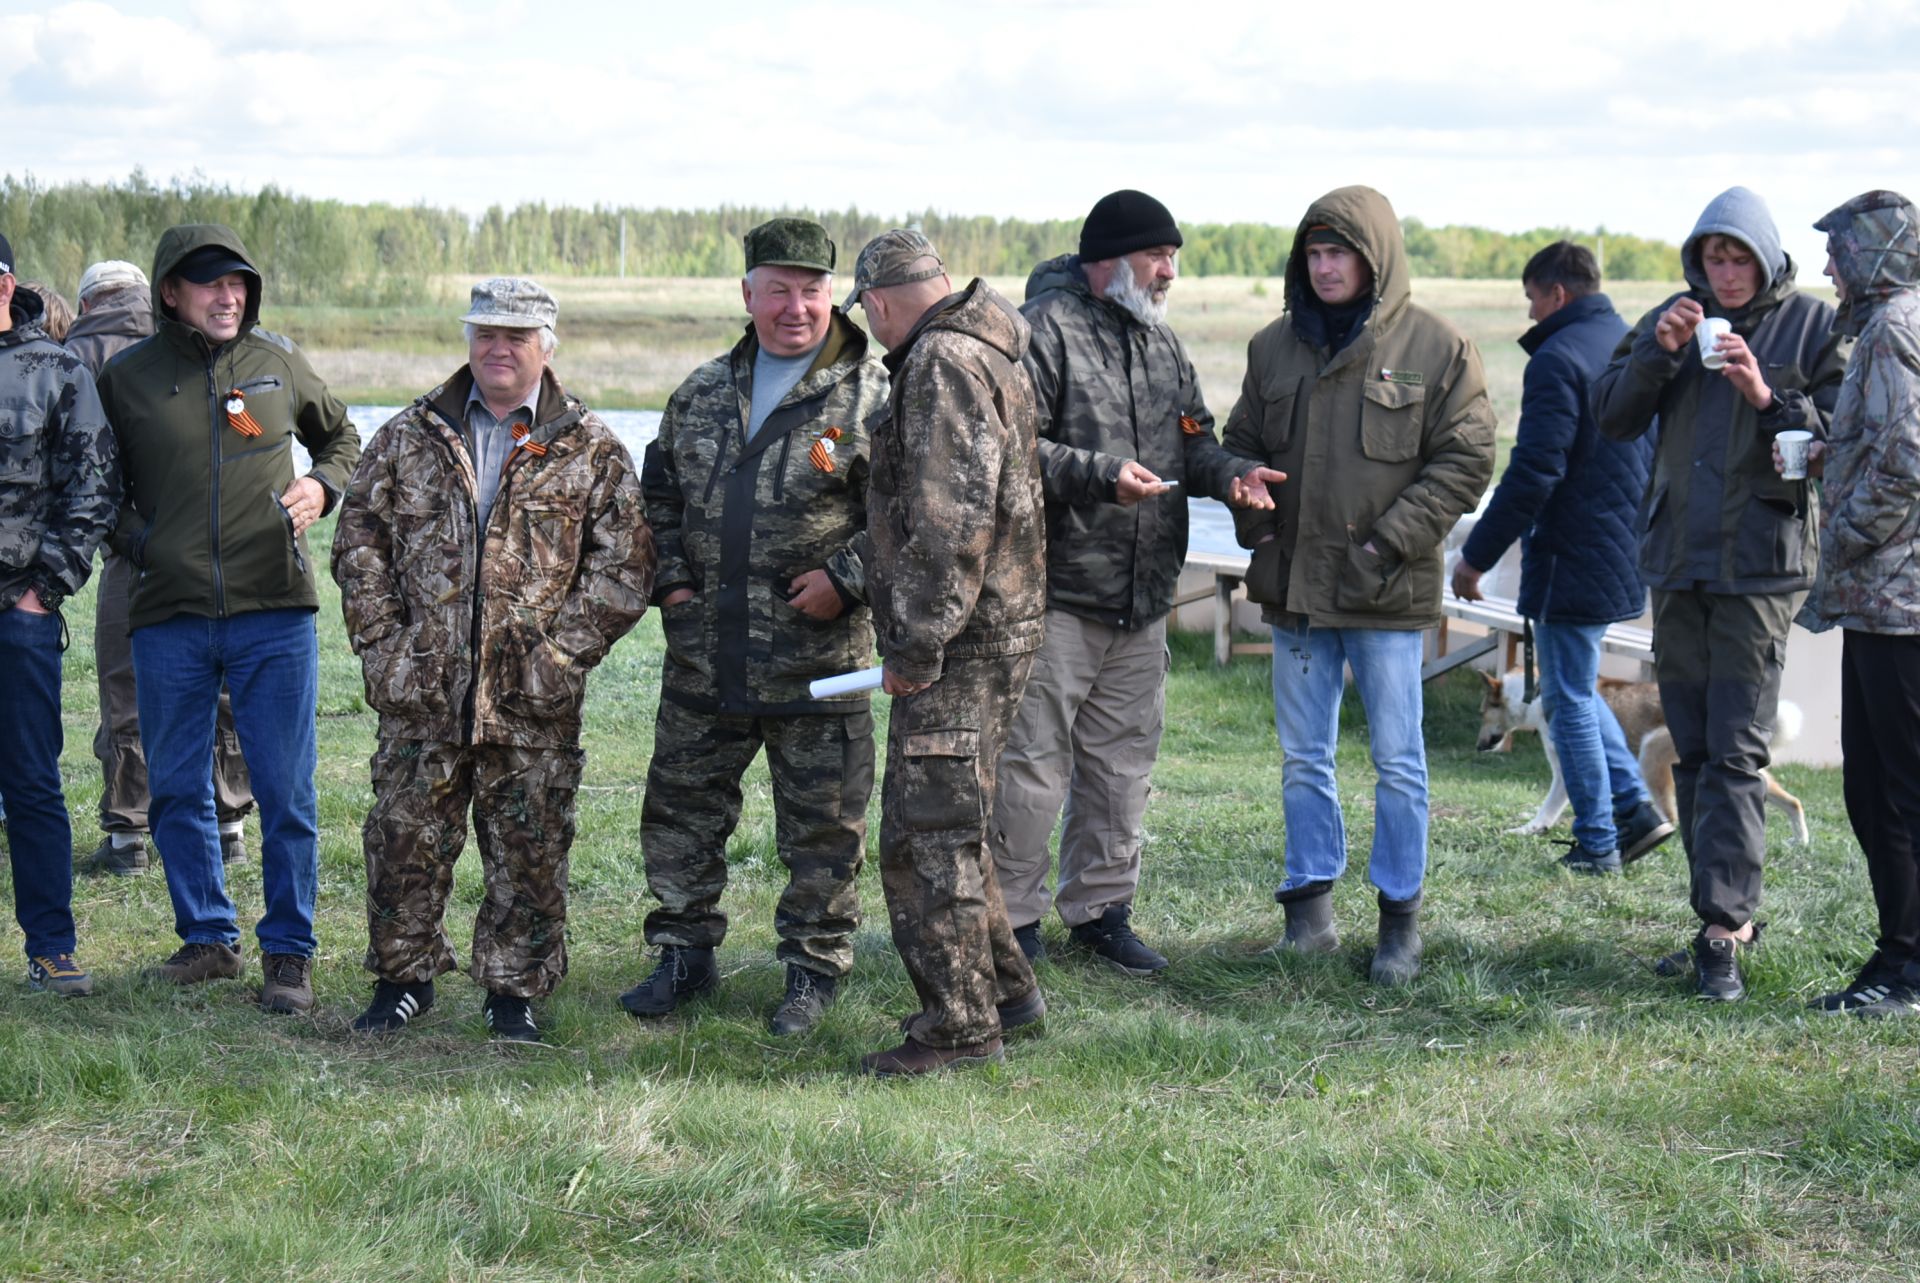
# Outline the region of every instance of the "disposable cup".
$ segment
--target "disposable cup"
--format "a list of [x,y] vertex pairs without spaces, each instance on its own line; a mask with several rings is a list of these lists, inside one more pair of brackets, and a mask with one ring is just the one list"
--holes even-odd
[[1723,368],[1725,364],[1725,354],[1716,349],[1718,337],[1731,333],[1732,323],[1724,317],[1709,317],[1701,321],[1694,332],[1699,349],[1702,364],[1706,369],[1715,370]]
[[1775,440],[1781,456],[1783,467],[1780,475],[1786,480],[1801,480],[1806,478],[1810,443],[1814,435],[1808,430],[1786,430],[1776,433]]

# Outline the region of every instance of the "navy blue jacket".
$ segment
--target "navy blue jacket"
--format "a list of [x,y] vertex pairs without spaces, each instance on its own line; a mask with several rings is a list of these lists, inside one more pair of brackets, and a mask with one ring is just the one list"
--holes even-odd
[[1529,618],[1569,624],[1611,623],[1640,616],[1645,607],[1645,588],[1638,571],[1638,510],[1646,489],[1655,446],[1654,433],[1625,444],[1602,438],[1590,407],[1589,390],[1628,328],[1604,293],[1576,298],[1531,329],[1519,341],[1531,358],[1525,370],[1517,441],[1496,492],[1463,549],[1463,558],[1475,568],[1490,569],[1517,537],[1523,542],[1519,612]]

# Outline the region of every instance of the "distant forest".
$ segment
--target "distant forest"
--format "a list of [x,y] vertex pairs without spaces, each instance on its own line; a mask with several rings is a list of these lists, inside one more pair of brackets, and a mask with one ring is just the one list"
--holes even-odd
[[[43,279],[70,295],[86,265],[102,259],[123,258],[147,266],[163,229],[184,222],[219,222],[233,227],[265,272],[274,298],[284,304],[389,305],[421,301],[446,276],[497,274],[628,276],[728,277],[740,273],[741,235],[755,224],[783,213],[821,220],[839,245],[843,273],[864,241],[888,227],[916,221],[935,242],[956,275],[1023,276],[1038,262],[1076,247],[1079,219],[1032,221],[923,212],[895,217],[855,210],[827,211],[732,207],[696,211],[524,204],[509,210],[495,205],[477,219],[457,210],[420,205],[356,204],[293,195],[271,186],[249,194],[197,178],[157,184],[138,171],[123,182],[42,185],[31,178],[0,177],[0,226],[16,249],[19,277]],[[1677,246],[1608,232],[1548,227],[1516,234],[1463,226],[1428,227],[1416,218],[1404,218],[1406,244],[1416,276],[1515,279],[1533,251],[1562,237],[1601,247],[1610,279],[1680,279]],[[1255,223],[1187,223],[1179,267],[1188,275],[1279,276],[1291,247],[1293,227]]]

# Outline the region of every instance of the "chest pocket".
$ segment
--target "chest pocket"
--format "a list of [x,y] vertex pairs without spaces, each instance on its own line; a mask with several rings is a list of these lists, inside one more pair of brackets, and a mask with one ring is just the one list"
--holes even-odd
[[1363,386],[1363,402],[1361,408],[1361,443],[1363,455],[1372,460],[1391,463],[1408,461],[1419,455],[1426,392],[1424,386],[1369,380]]
[[[275,448],[294,434],[284,382],[277,376],[264,376],[239,382],[231,389],[241,394],[245,413],[260,427],[262,433],[258,439],[248,438],[237,442],[230,435],[222,458],[234,458]],[[223,409],[228,398],[226,389],[222,389],[218,397]]]
[[43,437],[44,413],[40,405],[23,401],[0,405],[0,485],[36,487],[45,484],[45,453]]
[[1271,457],[1288,449],[1294,438],[1294,419],[1300,400],[1298,393],[1303,380],[1297,377],[1270,379],[1259,390],[1263,402],[1260,434],[1263,447]]

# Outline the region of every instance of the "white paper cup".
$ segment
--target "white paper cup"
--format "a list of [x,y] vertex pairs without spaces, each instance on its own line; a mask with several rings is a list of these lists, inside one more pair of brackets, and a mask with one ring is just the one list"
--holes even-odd
[[1786,430],[1776,433],[1775,438],[1783,464],[1780,475],[1786,480],[1801,480],[1807,477],[1809,448],[1814,434],[1806,430]]
[[1695,335],[1703,367],[1715,371],[1724,367],[1726,358],[1716,347],[1719,337],[1731,333],[1732,327],[1730,320],[1719,317],[1710,317],[1702,320],[1696,328]]

